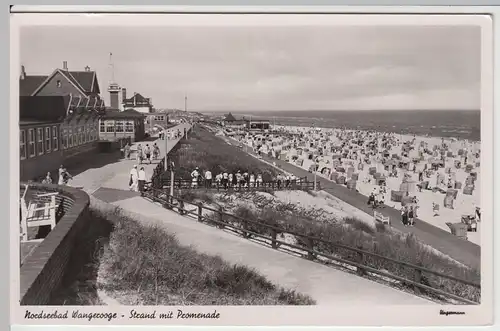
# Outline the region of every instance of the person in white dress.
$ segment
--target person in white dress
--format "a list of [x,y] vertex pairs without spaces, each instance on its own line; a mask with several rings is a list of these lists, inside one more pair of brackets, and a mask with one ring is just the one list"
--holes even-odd
[[199,168],[197,166],[196,169],[191,173],[192,181],[192,185],[190,185],[194,188],[196,188],[198,184],[198,178],[200,174],[199,172]]
[[130,172],[129,185],[129,189],[133,191],[138,191],[138,184],[139,176],[137,168],[137,165],[134,165]]

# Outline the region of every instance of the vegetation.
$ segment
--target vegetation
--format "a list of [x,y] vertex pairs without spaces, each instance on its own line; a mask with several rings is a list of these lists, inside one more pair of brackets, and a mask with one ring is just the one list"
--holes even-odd
[[130,304],[149,305],[311,305],[315,303],[311,298],[276,286],[254,271],[244,266],[227,264],[221,258],[198,253],[189,247],[181,246],[173,236],[166,233],[158,227],[142,225],[116,211],[114,217],[115,228],[110,237],[110,242],[100,260],[101,265],[99,286],[104,290],[114,293],[121,293],[130,300],[131,297],[136,298]]
[[[337,247],[328,243],[329,242],[360,249],[399,261],[406,262],[462,279],[480,283],[480,271],[460,264],[422,244],[413,234],[404,235],[391,231],[383,225],[378,225],[374,227],[355,218],[350,217],[339,220],[332,215],[330,221],[317,221],[326,218],[317,210],[308,210],[293,204],[288,204],[251,192],[234,196],[233,201],[239,202],[252,199],[251,203],[255,208],[243,205],[233,205],[232,214],[237,217],[225,216],[225,221],[230,222],[243,229],[252,231],[263,235],[270,236],[272,231],[265,225],[271,225],[280,228],[282,233],[292,232],[318,238],[314,243],[314,250],[350,261],[357,262],[358,258],[357,254],[350,250]],[[441,289],[467,299],[479,301],[480,297],[480,289],[436,276],[423,273],[422,283],[435,288]],[[414,270],[386,260],[365,255],[365,265],[380,270],[384,270],[392,274],[409,279],[415,279]],[[295,235],[296,244],[306,248],[307,244],[303,237]],[[206,198],[196,198],[197,191],[192,199],[207,202]],[[219,199],[227,206],[228,201],[223,200],[228,198],[222,195]],[[258,223],[243,222],[240,218]],[[412,285],[402,285],[408,288],[412,289]],[[215,215],[210,217],[215,219]]]
[[176,177],[185,179],[191,178],[190,174],[197,166],[202,171],[210,170],[214,176],[219,173],[223,172],[234,173],[238,171],[245,172],[261,173],[264,181],[269,181],[276,177],[279,172],[277,169],[256,159],[237,147],[229,144],[203,127],[198,126],[193,132],[189,134],[188,139],[182,139],[169,154],[170,161],[174,161],[176,168]]

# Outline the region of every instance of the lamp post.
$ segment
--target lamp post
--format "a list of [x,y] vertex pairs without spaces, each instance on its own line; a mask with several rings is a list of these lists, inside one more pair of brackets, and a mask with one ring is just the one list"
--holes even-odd
[[166,153],[165,151],[164,164],[164,171],[166,172],[168,169],[168,130],[168,125],[169,121],[168,118],[168,114],[167,116],[167,122],[165,130],[164,128],[165,145]]
[[317,157],[315,157],[314,160],[314,191],[318,190],[317,189],[317,173],[316,175],[317,171]]

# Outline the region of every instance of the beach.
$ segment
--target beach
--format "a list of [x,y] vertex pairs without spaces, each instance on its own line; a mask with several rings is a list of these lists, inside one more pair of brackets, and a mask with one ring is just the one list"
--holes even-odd
[[[372,131],[296,126],[275,125],[269,134],[251,133],[241,138],[242,142],[254,150],[288,162],[312,172],[316,163],[317,175],[356,190],[368,198],[373,193],[377,199],[398,210],[405,206],[412,206],[417,218],[423,221],[449,232],[456,231],[457,235],[463,235],[463,223],[470,230],[476,226],[476,231],[465,231],[468,240],[480,246],[480,197],[481,185],[480,159],[481,153],[480,142],[450,137],[445,138],[408,135]],[[391,222],[399,222],[402,220],[391,220]]]

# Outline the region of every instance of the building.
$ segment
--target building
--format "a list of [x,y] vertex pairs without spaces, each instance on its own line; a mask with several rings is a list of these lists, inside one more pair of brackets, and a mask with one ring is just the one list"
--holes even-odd
[[134,92],[133,96],[132,97],[127,99],[126,89],[122,89],[122,100],[123,98],[122,104],[123,109],[133,109],[140,113],[149,113],[153,112],[153,107],[151,102],[151,98],[146,98],[141,95],[141,94]]
[[145,127],[144,123],[145,115],[140,113],[133,109],[128,109],[124,111],[120,111],[119,109],[107,109],[104,114],[100,117],[99,124],[99,138],[101,141],[120,142],[130,139],[131,142],[139,141],[145,138]]
[[105,109],[104,101],[100,97],[100,89],[95,71],[90,70],[90,67],[85,67],[83,71],[70,71],[65,60],[62,69],[56,69],[48,76],[33,76],[27,75],[24,66],[21,67],[20,84],[20,96],[45,97],[52,97],[57,96],[64,97],[66,109],[66,116],[61,124],[60,131],[61,140],[60,145],[63,149],[63,158],[65,164],[72,163],[71,158],[78,156],[82,156],[88,153],[93,153],[97,151],[99,118],[99,114]]
[[[68,100],[61,96],[36,97],[28,96],[21,96],[19,106],[20,152],[20,181],[33,180],[45,176],[47,172],[53,172],[64,162],[64,151],[61,142],[61,126],[67,114],[68,104]],[[57,177],[53,175],[53,179],[57,181]]]
[[223,126],[227,128],[236,129],[245,129],[247,126],[247,121],[245,120],[238,120],[230,113],[227,115],[226,115],[222,122]]
[[270,128],[270,122],[267,120],[255,120],[249,119],[251,120],[247,121],[247,128],[251,131],[258,131],[269,130]]
[[145,122],[146,130],[151,132],[155,130],[155,128],[158,130],[162,130],[168,127],[169,123],[171,122],[170,119],[170,115],[165,112],[154,112],[145,115],[146,117]]

